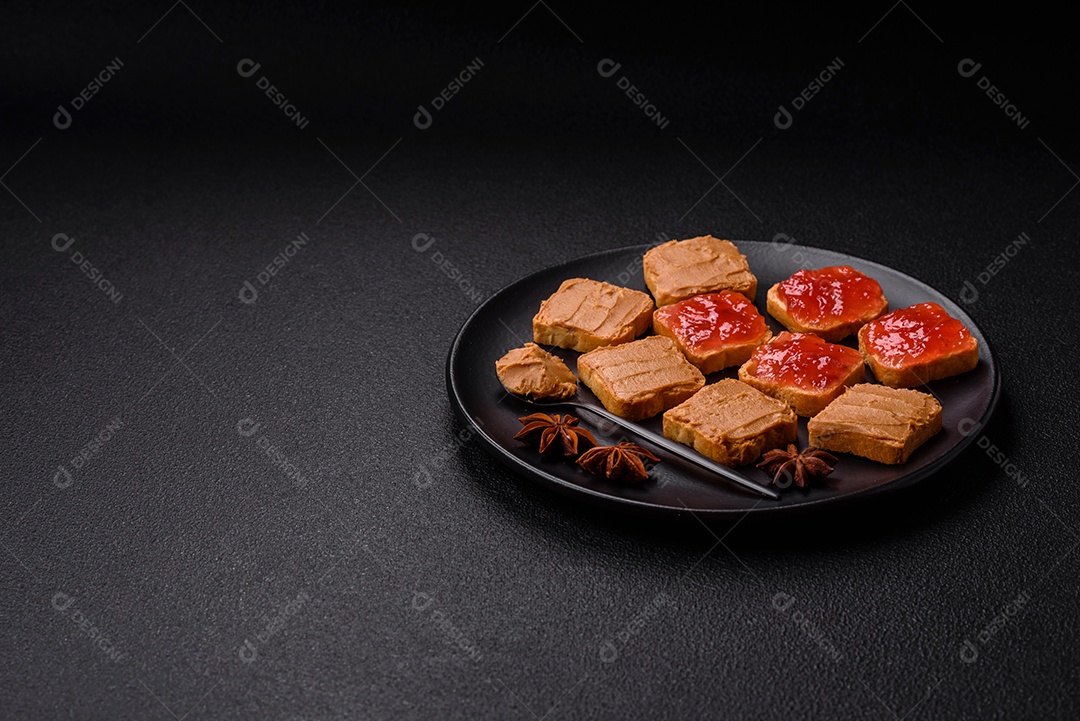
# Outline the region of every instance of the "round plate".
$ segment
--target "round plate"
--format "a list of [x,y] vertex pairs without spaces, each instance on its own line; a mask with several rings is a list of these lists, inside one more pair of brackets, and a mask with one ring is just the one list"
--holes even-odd
[[[880,264],[828,250],[755,241],[734,241],[758,279],[758,306],[775,334],[785,329],[765,312],[765,290],[800,269],[848,264],[878,280],[893,310],[928,301],[936,302],[968,327],[979,343],[980,364],[972,372],[934,381],[920,389],[934,394],[943,406],[943,430],[915,451],[904,465],[889,466],[842,453],[833,474],[808,489],[787,488],[778,502],[742,490],[658,449],[652,448],[663,461],[652,468],[650,480],[641,486],[625,486],[595,477],[558,454],[540,455],[536,449],[512,438],[522,428],[518,418],[538,410],[506,392],[496,376],[495,362],[509,350],[532,340],[531,321],[542,302],[568,277],[585,277],[647,292],[642,273],[642,256],[652,245],[636,246],[599,253],[534,273],[496,292],[471,315],[454,340],[447,361],[448,393],[455,411],[496,458],[524,476],[588,502],[626,510],[665,514],[741,515],[745,513],[783,515],[904,487],[927,477],[953,459],[978,435],[972,432],[987,422],[999,396],[1000,378],[986,338],[960,306],[922,282]],[[637,438],[586,411],[573,411],[603,446]],[[574,371],[578,352],[551,348]],[[762,471],[750,466],[741,469],[750,478],[767,485],[769,477]],[[736,375],[736,366],[707,376],[707,383]],[[662,435],[660,414],[639,424]],[[799,448],[807,445],[806,418],[799,418]],[[582,383],[578,396],[589,404],[601,405]],[[854,335],[843,344],[855,345]]]

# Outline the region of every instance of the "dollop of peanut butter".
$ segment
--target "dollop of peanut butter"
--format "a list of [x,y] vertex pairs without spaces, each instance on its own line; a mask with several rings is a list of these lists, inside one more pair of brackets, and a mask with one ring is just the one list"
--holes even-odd
[[496,362],[496,371],[501,383],[509,392],[535,399],[539,398],[566,399],[577,393],[577,378],[562,360],[533,343],[527,343],[522,347],[511,350]]

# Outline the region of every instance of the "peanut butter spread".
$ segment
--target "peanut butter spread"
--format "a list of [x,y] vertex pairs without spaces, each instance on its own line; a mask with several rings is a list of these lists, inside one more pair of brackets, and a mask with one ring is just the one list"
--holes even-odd
[[575,395],[577,388],[577,379],[573,373],[561,360],[533,343],[526,343],[524,347],[512,349],[496,362],[497,375],[505,388],[512,393],[533,398],[565,399]]
[[643,265],[646,282],[658,305],[663,306],[700,294],[730,290],[741,293],[752,300],[756,292],[757,280],[750,270],[745,255],[741,254],[733,243],[710,236],[702,236],[680,241],[672,240],[649,250],[644,256]]
[[672,424],[677,424],[683,432],[691,431],[715,443],[732,442],[755,439],[777,426],[794,424],[798,420],[787,404],[766,395],[743,382],[733,379],[724,379],[705,387],[687,401],[666,412],[664,416],[665,431]]
[[553,333],[560,337],[534,339],[584,351],[606,344],[628,342],[645,330],[651,321],[652,301],[648,294],[603,282],[581,278],[572,278],[563,282],[554,294],[541,303],[539,311],[533,319],[534,334]]
[[941,406],[932,396],[918,391],[892,388],[874,384],[858,384],[851,387],[809,422],[811,435],[822,436],[848,434],[903,445],[916,429],[936,424],[941,415]]
[[608,394],[628,403],[635,403],[662,393],[693,392],[704,385],[704,376],[686,360],[674,341],[664,336],[650,336],[627,344],[598,348],[581,356],[578,361],[579,372],[583,374],[589,373],[591,386],[602,385]]

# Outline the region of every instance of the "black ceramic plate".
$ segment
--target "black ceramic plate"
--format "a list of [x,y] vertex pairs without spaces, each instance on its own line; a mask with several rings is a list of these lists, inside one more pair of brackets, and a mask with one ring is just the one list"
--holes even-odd
[[[978,435],[971,431],[987,421],[999,395],[1000,379],[986,338],[966,313],[947,297],[916,279],[882,265],[829,250],[751,241],[735,241],[758,279],[758,306],[775,333],[784,329],[765,312],[765,290],[800,269],[848,264],[878,280],[893,309],[934,300],[966,325],[979,342],[980,364],[969,373],[935,381],[920,389],[934,394],[943,406],[943,430],[914,452],[905,465],[889,466],[843,454],[833,474],[811,489],[786,488],[780,501],[764,499],[658,450],[662,462],[653,467],[651,481],[636,488],[600,480],[557,454],[541,457],[536,450],[512,438],[522,426],[517,419],[537,409],[506,393],[495,373],[495,361],[510,349],[532,340],[531,321],[539,306],[568,277],[585,277],[645,291],[640,261],[648,245],[603,252],[534,273],[500,290],[479,307],[465,323],[450,349],[447,366],[448,393],[455,411],[499,460],[522,475],[587,502],[627,510],[674,514],[693,512],[700,515],[782,514],[812,509],[910,485],[936,473]],[[594,431],[601,445],[637,438],[582,410],[582,425]],[[554,347],[553,351],[575,371],[578,353]],[[750,465],[742,470],[749,477],[764,484],[769,480],[765,473]],[[662,434],[660,415],[640,423],[646,428]],[[707,382],[737,375],[735,367],[707,376]],[[589,404],[601,405],[582,383],[578,396]],[[799,447],[807,444],[806,419],[800,418]],[[854,335],[843,343],[854,345]]]

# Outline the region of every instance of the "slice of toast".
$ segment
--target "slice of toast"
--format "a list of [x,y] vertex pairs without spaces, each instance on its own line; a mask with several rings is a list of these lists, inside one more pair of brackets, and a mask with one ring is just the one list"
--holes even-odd
[[659,308],[653,314],[653,328],[656,333],[673,339],[690,362],[706,375],[730,366],[742,364],[749,359],[755,348],[772,337],[772,333],[756,306],[743,295],[730,291],[718,293],[703,294]]
[[785,280],[770,287],[766,295],[768,312],[790,331],[813,333],[830,342],[836,342],[856,332],[864,325],[885,313],[889,305],[880,286],[876,281],[849,266],[831,266],[815,270],[800,270]]
[[752,301],[756,296],[757,280],[750,269],[746,258],[732,242],[707,235],[680,241],[673,240],[655,247],[646,252],[643,259],[643,271],[646,283],[658,306],[665,306],[700,294],[729,290],[743,294]]
[[604,282],[581,278],[572,278],[564,281],[555,293],[542,302],[539,310],[532,320],[534,342],[586,352],[602,346],[627,343],[650,328],[653,303],[648,294]]
[[704,386],[705,380],[700,371],[688,362],[672,339],[660,336],[650,336],[630,343],[598,348],[578,357],[577,367],[579,378],[598,398],[609,411],[628,420],[639,420],[650,417],[684,401]]
[[859,347],[874,375],[882,383],[891,387],[908,388],[921,386],[930,381],[970,371],[977,366],[979,357],[978,341],[960,321],[950,316],[939,304],[930,302],[892,311],[865,325],[858,333]]
[[875,384],[859,384],[851,387],[808,422],[809,444],[829,451],[849,453],[887,464],[901,464],[906,462],[913,451],[942,429],[942,409],[940,403],[931,395],[914,390],[891,388]]
[[797,435],[797,418],[788,405],[764,394],[752,387],[735,379],[723,379],[702,389],[688,400],[666,412],[663,417],[663,432],[667,438],[689,446],[703,455],[723,465],[738,466],[753,463],[767,450],[795,442]]
[[866,380],[862,354],[852,348],[827,342],[815,335],[783,331],[769,342],[755,349],[749,360],[739,368],[738,375],[740,380],[790,405],[797,415],[810,417],[817,414],[842,393],[846,387]]

